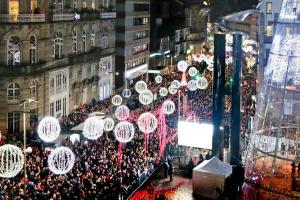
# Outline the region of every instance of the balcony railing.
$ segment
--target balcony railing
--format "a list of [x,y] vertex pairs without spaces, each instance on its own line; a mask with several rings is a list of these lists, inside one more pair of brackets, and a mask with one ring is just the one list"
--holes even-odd
[[71,21],[75,20],[75,14],[73,13],[61,13],[57,14],[53,14],[52,19],[52,21]]
[[99,14],[100,18],[101,19],[111,19],[116,18],[116,12],[102,12]]
[[0,22],[11,23],[24,23],[41,22],[45,22],[45,14],[20,14],[16,15],[4,14],[0,14]]

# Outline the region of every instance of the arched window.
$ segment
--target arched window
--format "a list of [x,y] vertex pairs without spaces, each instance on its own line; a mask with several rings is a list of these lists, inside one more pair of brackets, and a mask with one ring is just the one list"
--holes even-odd
[[36,50],[37,46],[37,40],[35,36],[33,35],[31,36],[30,37],[29,44],[29,48],[30,64],[35,64],[37,61],[37,54],[36,56],[37,52]]
[[53,54],[55,59],[60,59],[62,57],[63,41],[63,37],[61,32],[57,31],[55,34],[55,38],[53,42]]
[[73,0],[73,8],[74,10],[77,9],[77,0]]
[[73,45],[72,49],[73,53],[77,54],[78,51],[76,50],[78,49],[77,46],[77,31],[78,30],[74,29],[72,31],[72,37]]
[[86,52],[86,31],[84,27],[82,30],[82,51],[85,52]]
[[96,28],[92,27],[91,34],[91,46],[95,46],[95,29]]
[[8,40],[7,45],[7,49],[8,53],[7,60],[7,64],[11,66],[16,66],[21,64],[21,47],[20,40],[19,38],[15,36],[11,36]]
[[109,47],[109,40],[107,36],[105,36],[101,38],[101,46],[104,50],[105,49]]
[[20,88],[18,84],[13,82],[14,83],[10,83],[7,88],[7,99],[10,100],[18,100],[20,97]]
[[30,92],[30,98],[35,99],[36,99],[37,95],[37,85],[35,81],[31,81],[33,82],[30,82],[29,86]]

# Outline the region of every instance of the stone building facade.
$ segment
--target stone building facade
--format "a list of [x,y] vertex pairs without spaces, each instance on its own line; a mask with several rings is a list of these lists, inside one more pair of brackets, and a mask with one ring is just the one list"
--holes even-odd
[[98,100],[108,98],[114,91],[115,51],[115,26],[116,14],[114,10],[115,4],[114,0],[57,0],[49,1],[43,0],[39,1],[33,0],[0,0],[0,5],[5,5],[0,8],[0,107],[0,132],[10,134],[19,132],[24,129],[21,125],[23,107],[19,103],[28,97],[37,101],[25,105],[26,114],[28,129],[30,124],[47,116],[62,117],[83,103],[89,103],[94,99]]

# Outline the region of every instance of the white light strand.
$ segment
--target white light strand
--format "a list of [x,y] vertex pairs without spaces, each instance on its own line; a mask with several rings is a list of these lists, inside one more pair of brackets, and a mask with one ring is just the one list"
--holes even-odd
[[104,122],[96,117],[89,117],[89,118],[85,120],[84,125],[83,132],[84,137],[90,140],[96,140],[102,136],[104,127]]
[[115,112],[115,115],[117,119],[121,121],[125,120],[129,117],[130,113],[130,111],[128,107],[124,105],[122,105],[118,107],[117,108]]
[[63,147],[58,147],[51,151],[51,152],[48,158],[48,166],[50,170],[51,171],[55,174],[65,174],[69,172],[73,167],[75,162],[75,156],[71,149],[70,148],[61,146]]
[[122,104],[122,100],[123,100],[121,96],[119,95],[114,95],[116,96],[112,97],[112,104],[116,106],[118,106]]
[[56,118],[52,117],[46,117],[42,119],[38,126],[38,130],[37,131],[40,138],[41,139],[46,142],[52,142],[56,139],[57,139],[61,131],[60,125],[58,120]]
[[139,94],[139,99],[140,103],[144,105],[148,105],[153,102],[153,97],[154,99],[152,92],[150,90],[146,90],[142,92]]
[[133,139],[134,135],[134,128],[133,124],[127,121],[122,121],[117,124],[114,129],[114,133],[117,141],[122,142],[120,143],[125,143],[129,142]]
[[108,132],[113,130],[113,129],[115,125],[115,123],[113,119],[111,118],[105,118],[104,121],[104,130]]
[[14,177],[22,170],[24,163],[24,156],[22,150],[18,147],[13,145],[7,144],[0,147],[0,177],[6,178],[10,178]]
[[154,132],[157,127],[157,120],[156,118],[152,113],[148,112],[147,113],[143,113],[138,119],[138,126],[141,132],[146,133],[150,133]]

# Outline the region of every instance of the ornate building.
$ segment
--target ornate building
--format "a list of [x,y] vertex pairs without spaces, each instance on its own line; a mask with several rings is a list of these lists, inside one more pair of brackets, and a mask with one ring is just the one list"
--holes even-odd
[[92,99],[103,99],[109,97],[114,91],[115,35],[115,24],[116,16],[114,0],[23,0],[0,0],[0,78],[0,132],[9,134],[16,133],[22,130],[21,124],[22,116],[19,111],[23,111],[23,107],[19,106],[21,101],[28,98],[35,99],[37,103],[26,104],[26,110],[32,113],[27,115],[28,124],[49,115],[59,118],[67,114],[74,108],[83,103],[91,102]]

